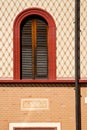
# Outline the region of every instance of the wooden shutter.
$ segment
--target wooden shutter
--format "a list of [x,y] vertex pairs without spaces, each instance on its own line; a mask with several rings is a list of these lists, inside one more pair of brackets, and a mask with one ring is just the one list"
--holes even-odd
[[25,19],[23,23],[21,25],[21,79],[47,79],[48,77],[48,53],[47,36],[47,23],[40,17],[33,16],[30,18]]
[[37,37],[36,44],[36,78],[43,79],[47,79],[48,75],[48,51],[47,47],[48,49],[47,42],[47,24],[44,20],[40,19],[38,19],[36,20],[37,26],[36,33]]
[[28,19],[24,20],[24,21],[21,26],[21,79],[32,79],[32,20],[31,19]]

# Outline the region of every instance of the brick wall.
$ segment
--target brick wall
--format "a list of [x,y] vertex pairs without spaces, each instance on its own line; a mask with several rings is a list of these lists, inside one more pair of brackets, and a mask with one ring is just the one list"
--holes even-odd
[[[72,84],[71,88],[70,85],[61,85],[55,84],[55,87],[54,85],[46,84],[45,85],[41,84],[33,84],[29,85],[23,84],[25,85],[17,84],[8,84],[6,85],[1,85],[0,88],[0,130],[9,130],[9,123],[13,123],[18,122],[18,123],[23,122],[60,122],[61,124],[61,130],[75,130],[75,98],[74,100],[75,94],[75,92]],[[47,98],[49,102],[49,109],[47,110],[27,111],[22,111],[21,108],[21,99],[24,98]],[[86,130],[85,128],[84,130]],[[23,86],[25,87],[22,87]]]
[[85,103],[85,97],[87,97],[87,84],[83,85],[79,85],[81,86],[81,117],[82,125],[81,123],[82,127],[82,130],[86,130],[87,128],[87,103]]

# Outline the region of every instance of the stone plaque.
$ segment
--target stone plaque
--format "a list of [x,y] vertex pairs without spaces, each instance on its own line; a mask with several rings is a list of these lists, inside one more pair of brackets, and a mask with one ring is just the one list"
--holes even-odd
[[48,109],[48,99],[46,98],[23,98],[25,99],[21,99],[21,110],[43,110]]

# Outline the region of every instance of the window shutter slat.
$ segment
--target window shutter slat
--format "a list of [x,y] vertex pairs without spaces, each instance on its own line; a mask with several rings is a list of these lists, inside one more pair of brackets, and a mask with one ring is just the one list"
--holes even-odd
[[[37,73],[36,77],[39,78],[47,78],[48,71],[47,67],[48,65],[47,60],[48,62],[47,55],[47,49],[44,47],[40,48],[42,47],[37,47],[37,56],[36,61],[37,59],[36,63],[37,61],[36,70],[36,75]],[[42,52],[41,50],[42,48]]]
[[21,27],[21,79],[47,79],[48,77],[48,53],[47,36],[47,26],[48,26],[45,20],[42,18],[38,16],[36,17],[37,16],[32,16],[27,18],[22,22]]
[[25,20],[22,24],[22,28],[21,31],[22,29],[21,38],[21,78],[24,79],[32,79],[32,20],[29,19]]
[[48,75],[48,56],[47,41],[47,23],[45,21],[38,19],[37,22],[37,31],[36,29],[37,33],[37,38],[36,53],[36,78],[45,79],[47,79]]

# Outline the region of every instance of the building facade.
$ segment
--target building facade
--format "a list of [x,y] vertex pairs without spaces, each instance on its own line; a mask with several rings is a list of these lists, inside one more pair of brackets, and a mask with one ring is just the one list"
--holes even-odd
[[[70,1],[64,0],[63,1],[57,0],[33,0],[17,0],[19,1],[11,0],[1,0],[0,3],[0,65],[0,130],[23,130],[28,129],[27,123],[31,123],[32,126],[36,125],[34,129],[36,129],[41,126],[41,130],[46,125],[45,129],[50,128],[55,128],[55,127],[59,130],[76,130],[76,123],[75,100],[75,0]],[[81,129],[86,130],[87,126],[87,103],[86,99],[87,95],[87,66],[86,68],[87,60],[86,56],[87,50],[86,44],[87,42],[87,36],[86,38],[87,30],[87,26],[86,28],[87,20],[86,14],[87,10],[87,1],[81,0],[80,3],[80,21],[79,19],[80,26],[80,30],[79,61],[79,83],[81,98],[81,116]],[[29,34],[32,44],[25,47],[24,43],[30,42],[27,36]],[[26,64],[32,66],[28,69],[22,56],[26,57]],[[28,58],[28,56],[25,52],[26,48],[29,53],[32,51]],[[30,27],[30,32],[26,29]],[[36,47],[41,49],[36,51]],[[43,42],[44,46],[39,44]],[[30,48],[31,45],[31,50],[29,51],[28,47]],[[24,41],[24,37],[28,41]],[[33,57],[31,61],[30,55]],[[28,71],[26,73],[25,67]],[[25,79],[28,74],[27,80]],[[45,27],[45,33],[43,32]],[[42,56],[45,55],[45,58]]]

